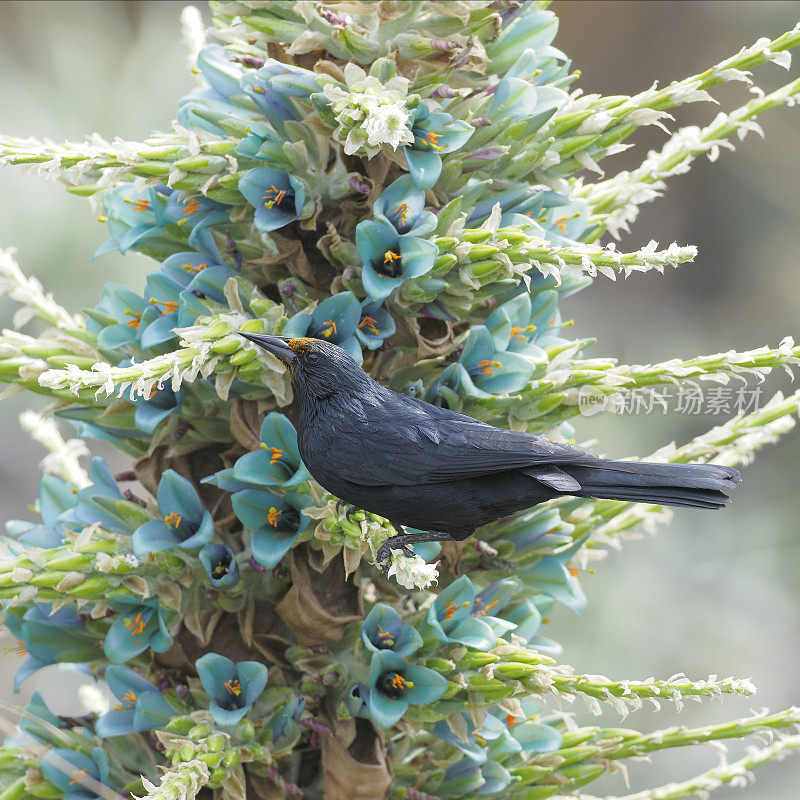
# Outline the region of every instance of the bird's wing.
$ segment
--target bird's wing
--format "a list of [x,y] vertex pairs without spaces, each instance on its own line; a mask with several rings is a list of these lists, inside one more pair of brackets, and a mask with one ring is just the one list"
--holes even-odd
[[382,412],[365,415],[355,421],[350,431],[340,431],[333,446],[336,452],[336,469],[341,478],[360,485],[409,485],[444,482],[518,469],[561,491],[580,488],[557,465],[592,464],[598,457],[580,447],[551,442],[544,437],[495,427],[466,416],[400,395],[394,395],[403,399],[383,405]]

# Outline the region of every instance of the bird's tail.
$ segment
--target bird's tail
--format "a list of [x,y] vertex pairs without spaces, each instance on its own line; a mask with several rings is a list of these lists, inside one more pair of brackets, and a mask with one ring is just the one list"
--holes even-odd
[[730,502],[729,494],[740,482],[740,473],[734,468],[705,464],[684,464],[602,460],[595,465],[561,467],[580,483],[581,491],[573,493],[580,496],[636,502],[653,503],[676,506],[711,509],[722,508]]

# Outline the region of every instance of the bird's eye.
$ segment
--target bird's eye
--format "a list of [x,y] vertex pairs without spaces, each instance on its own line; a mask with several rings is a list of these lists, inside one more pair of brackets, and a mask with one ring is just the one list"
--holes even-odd
[[304,359],[306,363],[313,364],[319,361],[319,356],[316,352],[310,351],[304,355]]

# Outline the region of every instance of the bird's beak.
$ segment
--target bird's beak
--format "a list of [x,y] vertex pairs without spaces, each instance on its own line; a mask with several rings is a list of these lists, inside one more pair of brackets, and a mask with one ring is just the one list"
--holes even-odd
[[266,335],[257,335],[246,333],[240,331],[239,335],[251,341],[275,356],[281,361],[288,366],[292,364],[297,359],[297,355],[288,343],[289,339],[285,337]]

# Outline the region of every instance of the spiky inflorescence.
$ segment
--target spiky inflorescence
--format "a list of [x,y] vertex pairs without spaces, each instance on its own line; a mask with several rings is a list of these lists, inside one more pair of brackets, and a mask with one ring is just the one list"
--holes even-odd
[[[578,699],[595,714],[607,703],[623,716],[643,705],[753,693],[749,680],[618,680],[578,673],[557,661],[560,646],[541,632],[554,602],[581,611],[580,567],[668,517],[661,506],[564,497],[486,527],[471,545],[418,545],[414,559],[395,553],[385,575],[374,565],[375,552],[394,531],[386,520],[361,510],[346,515],[301,464],[291,417],[291,387],[281,365],[236,332],[316,336],[338,343],[391,387],[491,422],[565,439],[587,393],[609,411],[634,393],[672,386],[685,392],[799,363],[800,351],[789,337],[776,346],[636,366],[584,355],[588,341],[568,339],[558,304],[596,278],[676,266],[695,257],[694,247],[649,245],[631,253],[597,241],[606,233],[617,235],[701,153],[715,159],[733,133],[762,132],[755,118],[766,109],[795,103],[800,85],[790,82],[699,128],[682,128],[637,169],[589,184],[578,174],[622,149],[640,125],[664,125],[676,105],[711,99],[707,91],[723,81],[752,81],[748,69],[770,61],[787,68],[800,28],[755,43],[700,74],[629,97],[581,96],[565,55],[552,46],[558,18],[541,3],[511,0],[438,2],[213,2],[214,29],[204,32],[196,9],[183,12],[184,37],[202,87],[182,100],[172,129],[139,143],[117,139],[58,144],[0,135],[0,163],[29,165],[93,201],[111,236],[99,252],[137,250],[155,259],[142,295],[111,283],[84,317],[65,310],[16,264],[13,250],[0,251],[0,287],[18,306],[15,329],[36,317],[48,325],[40,337],[6,329],[0,337],[0,380],[53,399],[45,416],[26,411],[20,422],[47,450],[38,504],[42,523],[9,521],[0,586],[6,625],[28,655],[16,682],[55,660],[84,665],[118,697],[116,707],[87,690],[89,715],[74,721],[56,717],[37,694],[0,752],[0,800],[137,796],[186,800],[220,789],[223,798],[469,798],[491,795],[520,800],[570,795],[631,759],[668,748],[778,731],[774,744],[692,779],[628,797],[675,799],[742,779],[751,768],[797,748],[798,709],[692,730],[635,731],[582,726],[564,707]],[[653,459],[740,464],[794,426],[798,394],[740,415],[681,447],[665,446]],[[82,437],[107,439],[134,458],[131,471],[114,476],[99,457],[84,471],[85,443],[61,436],[55,419],[69,420]]]

